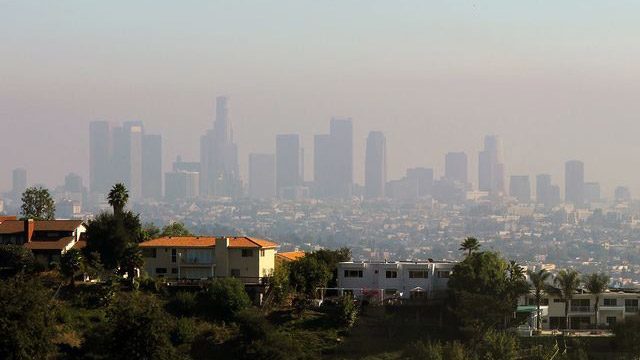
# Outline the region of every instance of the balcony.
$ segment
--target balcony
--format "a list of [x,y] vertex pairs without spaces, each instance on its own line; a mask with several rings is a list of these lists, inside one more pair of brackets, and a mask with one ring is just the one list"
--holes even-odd
[[635,305],[636,306],[626,305],[625,308],[625,312],[636,313],[638,312],[639,306]]
[[211,260],[211,259],[190,258],[187,258],[181,257],[180,262],[181,265],[205,265],[209,266],[213,264]]
[[594,311],[593,307],[589,306],[571,306],[570,308],[570,312],[573,313],[591,313]]

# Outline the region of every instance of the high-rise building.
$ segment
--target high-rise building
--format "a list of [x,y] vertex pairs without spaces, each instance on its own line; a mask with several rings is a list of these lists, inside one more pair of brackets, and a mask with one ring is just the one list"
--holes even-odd
[[579,207],[583,206],[585,201],[584,196],[584,166],[583,162],[575,160],[565,162],[565,201]]
[[162,139],[160,135],[149,135],[145,134],[142,139],[142,196],[145,198],[160,199],[162,195]]
[[370,199],[373,198],[383,198],[385,195],[386,173],[386,139],[383,133],[378,131],[373,131],[367,136],[365,166],[365,197]]
[[510,177],[510,190],[509,192],[510,196],[514,197],[521,203],[527,203],[531,201],[531,187],[530,183],[529,176],[514,175]]
[[417,167],[419,168],[415,168],[407,169],[406,177],[412,189],[415,189],[415,194],[416,198],[423,198],[432,195],[433,184],[434,180],[434,174],[433,169],[429,168]]
[[172,169],[174,172],[181,171],[191,172],[195,172],[199,173],[200,171],[200,163],[198,162],[193,162],[183,161],[182,157],[181,156],[177,156],[176,160],[173,162]]
[[342,119],[338,118],[332,118],[330,124],[330,133],[327,135],[317,135],[314,139],[314,184],[317,197],[342,198],[348,198],[352,196],[353,188],[353,126],[351,118]]
[[299,192],[296,189],[303,186],[304,174],[303,151],[300,140],[299,135],[295,134],[285,134],[276,136],[276,187],[278,196],[288,198],[287,194],[295,194]]
[[181,170],[177,171],[169,172],[165,174],[165,198],[167,201],[186,200],[197,198],[199,194],[199,173]]
[[22,168],[15,168],[12,173],[12,192],[18,199],[25,190],[26,190],[27,186],[27,173],[26,169]]
[[142,140],[144,132],[144,128],[141,121],[128,121],[123,123],[121,127],[117,127],[113,128],[113,153],[112,164],[115,177],[113,183],[120,182],[124,183],[128,190],[131,199],[137,200],[142,197]]
[[615,188],[614,195],[615,202],[620,203],[625,202],[629,202],[632,200],[631,193],[628,187],[624,186],[619,186]]
[[110,188],[113,184],[113,170],[111,161],[112,153],[112,147],[113,143],[111,127],[108,121],[94,121],[90,123],[90,132],[89,136],[90,146],[89,152],[90,160],[90,179],[89,184],[91,193],[107,194]]
[[65,176],[64,191],[72,193],[82,193],[84,190],[82,177],[79,175],[74,173],[70,173]]
[[466,153],[462,152],[450,152],[445,155],[445,179],[449,181],[456,182],[464,185],[468,185],[468,176],[467,172],[468,168],[468,162]]
[[276,164],[275,155],[271,154],[258,154],[254,153],[249,155],[249,197],[255,199],[270,199],[276,197],[276,178],[275,171]]
[[584,184],[584,199],[585,203],[592,204],[590,203],[599,202],[601,199],[601,193],[600,184],[597,182],[587,182],[585,183]]
[[495,135],[487,135],[484,139],[484,149],[479,154],[478,170],[479,191],[486,191],[493,195],[499,195],[504,194],[505,187],[504,184],[505,171],[503,162],[502,147],[501,139]]
[[214,196],[237,197],[241,195],[242,189],[239,173],[237,145],[234,143],[232,127],[228,107],[228,99],[224,96],[216,97],[216,117],[212,131],[208,130],[201,138],[200,151],[200,193],[204,196]]
[[536,203],[545,205],[543,207],[552,207],[551,200],[551,193],[552,189],[551,175],[547,174],[540,174],[536,176]]

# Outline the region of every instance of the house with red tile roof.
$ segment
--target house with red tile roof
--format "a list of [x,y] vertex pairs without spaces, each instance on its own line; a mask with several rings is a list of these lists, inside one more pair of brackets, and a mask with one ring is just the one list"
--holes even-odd
[[250,237],[218,237],[190,236],[188,237],[164,237],[150,240],[140,244],[145,262],[145,270],[148,275],[158,278],[194,280],[227,277],[236,277],[240,279],[246,284],[260,284],[268,277],[272,275],[275,267],[275,258],[278,245],[274,242],[267,240]]
[[85,243],[82,239],[86,229],[81,220],[18,220],[14,217],[2,217],[0,220],[0,244],[10,244],[21,245],[31,250],[35,256],[37,260],[45,265],[59,261],[61,255],[70,249],[75,248],[83,248]]

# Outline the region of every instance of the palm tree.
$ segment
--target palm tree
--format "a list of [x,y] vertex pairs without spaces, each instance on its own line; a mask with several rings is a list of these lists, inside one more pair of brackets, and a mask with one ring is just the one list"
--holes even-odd
[[113,208],[115,215],[120,216],[123,212],[125,206],[128,201],[129,197],[128,191],[123,183],[118,183],[113,186],[108,195],[108,202]]
[[599,298],[602,293],[606,290],[610,280],[609,276],[603,273],[592,273],[584,278],[584,283],[585,287],[590,293],[595,295],[595,305],[594,307],[595,313],[596,327],[599,323]]
[[540,331],[541,327],[541,313],[540,306],[543,292],[546,286],[546,282],[551,275],[546,269],[541,269],[536,272],[532,271],[528,271],[529,279],[533,288],[536,303],[537,311],[537,330]]
[[477,251],[480,247],[479,241],[476,238],[472,237],[467,237],[461,244],[459,250],[464,251],[468,251],[468,256],[470,256],[471,255],[473,251]]
[[569,310],[569,304],[572,299],[575,292],[580,285],[580,278],[579,273],[575,270],[572,269],[568,270],[561,270],[557,275],[554,280],[555,285],[557,286],[560,293],[562,299],[565,303],[565,328],[568,329],[570,328]]
[[70,249],[61,257],[60,262],[60,270],[63,275],[70,279],[70,284],[72,287],[75,286],[75,275],[82,269],[83,261],[82,255],[80,251],[76,249]]

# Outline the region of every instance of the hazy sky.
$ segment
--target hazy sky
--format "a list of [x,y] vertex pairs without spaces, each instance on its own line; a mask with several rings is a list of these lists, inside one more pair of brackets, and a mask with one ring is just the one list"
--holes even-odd
[[276,133],[302,133],[309,180],[312,176],[313,134],[327,131],[331,115],[354,118],[355,180],[362,183],[365,139],[369,130],[382,130],[387,136],[390,178],[399,177],[408,166],[434,166],[437,176],[442,175],[445,152],[465,150],[470,158],[470,178],[477,182],[476,159],[485,132],[503,136],[508,174],[552,173],[555,183],[563,184],[563,161],[575,158],[585,161],[587,181],[601,181],[607,197],[615,185],[626,184],[640,196],[640,42],[640,1],[453,1],[449,0],[391,1],[158,1],[56,1],[0,0],[0,190],[10,188],[11,168],[27,167],[31,183],[61,184],[66,172],[80,172],[88,183],[88,121],[100,119],[118,121],[137,119],[144,121],[148,133],[162,133],[166,168],[177,154],[197,161],[199,135],[212,124],[215,96],[227,93],[244,175],[249,152],[273,152]]

